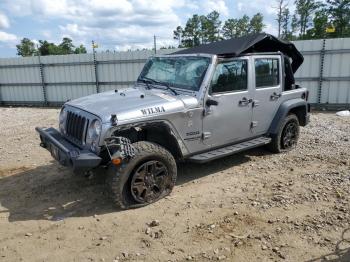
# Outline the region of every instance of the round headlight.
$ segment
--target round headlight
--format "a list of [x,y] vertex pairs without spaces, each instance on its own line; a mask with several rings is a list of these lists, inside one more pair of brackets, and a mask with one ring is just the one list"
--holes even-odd
[[93,140],[96,140],[99,136],[101,132],[102,128],[101,122],[100,121],[96,119],[97,120],[92,121],[89,127],[88,134],[89,138]]
[[63,108],[60,113],[59,118],[59,128],[62,133],[65,133],[65,124],[67,117],[67,110],[64,108]]

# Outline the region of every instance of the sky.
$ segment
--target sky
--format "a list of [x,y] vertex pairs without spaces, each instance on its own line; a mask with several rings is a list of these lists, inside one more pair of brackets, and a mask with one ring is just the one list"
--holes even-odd
[[243,0],[166,0],[0,0],[0,57],[16,57],[16,46],[22,38],[27,37],[37,43],[38,40],[46,40],[50,42],[59,43],[63,37],[71,37],[75,45],[84,44],[91,53],[91,41],[93,40],[99,45],[98,52],[105,50],[122,51],[133,49],[151,48],[153,44],[153,36],[157,35],[157,46],[177,45],[173,38],[173,30],[179,25],[184,25],[193,14],[205,15],[214,10],[218,11],[222,21],[231,18],[238,18],[246,14],[251,16],[258,12],[263,13],[266,26],[263,31],[277,35],[277,25],[275,19],[274,1],[258,0],[247,1]]

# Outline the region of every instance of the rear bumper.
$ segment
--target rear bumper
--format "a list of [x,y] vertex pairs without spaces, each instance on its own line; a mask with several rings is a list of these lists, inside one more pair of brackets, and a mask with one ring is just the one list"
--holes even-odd
[[74,171],[87,171],[98,166],[102,159],[95,154],[87,150],[83,150],[75,146],[66,140],[56,129],[52,128],[47,128],[47,129],[36,127],[35,130],[39,133],[41,142],[40,145],[41,146],[49,151],[54,159],[58,161],[61,165],[65,166],[72,167]]

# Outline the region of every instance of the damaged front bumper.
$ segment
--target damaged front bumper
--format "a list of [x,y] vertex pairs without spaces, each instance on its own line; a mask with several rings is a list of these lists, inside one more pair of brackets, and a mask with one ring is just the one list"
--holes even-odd
[[40,146],[47,149],[51,154],[54,159],[58,161],[61,165],[65,166],[72,167],[74,171],[88,171],[98,166],[101,162],[101,158],[95,154],[87,150],[80,149],[79,147],[75,146],[65,139],[56,129],[52,128],[43,128],[35,127],[36,131],[40,134],[40,139],[41,141]]

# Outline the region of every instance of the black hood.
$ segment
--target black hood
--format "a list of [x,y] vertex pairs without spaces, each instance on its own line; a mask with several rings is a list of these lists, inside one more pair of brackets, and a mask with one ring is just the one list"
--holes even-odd
[[288,56],[292,59],[292,69],[294,73],[295,73],[302,63],[304,59],[301,53],[297,49],[293,43],[286,41],[281,40],[269,34],[262,33],[260,34],[255,34],[242,37],[238,38],[234,38],[226,40],[215,42],[209,44],[205,44],[175,52],[174,54],[191,54],[198,53],[213,54],[221,56],[227,56],[229,57],[238,56],[245,53],[268,52],[275,52],[279,51]]

